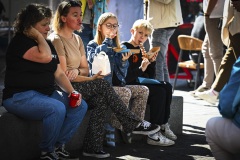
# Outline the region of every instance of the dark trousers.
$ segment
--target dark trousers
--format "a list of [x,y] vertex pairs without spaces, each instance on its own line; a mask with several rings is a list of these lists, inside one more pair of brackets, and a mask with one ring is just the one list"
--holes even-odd
[[223,58],[222,59],[221,64],[219,68],[218,75],[217,75],[215,80],[212,86],[212,90],[213,89],[216,91],[220,92],[224,86],[228,81],[230,76],[233,65],[238,58],[240,53],[240,49],[239,45],[240,39],[240,33],[238,33],[232,36],[229,32],[230,44],[230,45],[227,50]]
[[146,86],[149,88],[149,92],[148,103],[150,106],[150,121],[152,124],[156,124],[160,125],[165,124],[167,123],[170,116],[170,107],[172,99],[172,85],[168,82],[161,82],[161,84],[140,84]]

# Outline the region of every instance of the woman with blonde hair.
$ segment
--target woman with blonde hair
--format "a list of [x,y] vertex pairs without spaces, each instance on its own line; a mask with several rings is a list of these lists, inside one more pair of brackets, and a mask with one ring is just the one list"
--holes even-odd
[[147,134],[159,131],[159,126],[151,124],[143,120],[128,110],[126,106],[116,93],[108,82],[103,79],[100,72],[92,77],[88,77],[89,73],[88,65],[83,43],[80,37],[73,32],[77,30],[81,29],[81,21],[82,17],[81,8],[81,4],[77,1],[70,0],[61,2],[58,7],[55,14],[53,24],[54,32],[49,37],[54,45],[59,56],[60,64],[73,86],[77,88],[82,94],[83,98],[85,99],[92,110],[86,135],[85,136],[83,147],[83,155],[98,158],[106,158],[110,156],[110,154],[103,151],[103,146],[104,126],[107,110],[110,108],[122,124],[123,131],[127,133],[131,132],[137,134]]

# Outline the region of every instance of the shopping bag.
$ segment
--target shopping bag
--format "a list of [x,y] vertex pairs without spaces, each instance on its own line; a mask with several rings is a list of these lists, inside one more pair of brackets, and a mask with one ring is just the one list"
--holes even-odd
[[111,73],[110,63],[109,60],[108,56],[105,52],[101,51],[100,53],[95,56],[94,57],[92,65],[92,74],[96,74],[100,71],[102,71],[101,75],[107,75]]

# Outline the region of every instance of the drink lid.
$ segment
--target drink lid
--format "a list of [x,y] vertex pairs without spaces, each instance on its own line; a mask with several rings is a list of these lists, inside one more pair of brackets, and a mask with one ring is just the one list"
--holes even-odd
[[74,90],[73,92],[72,90],[72,93],[77,94],[79,94],[79,92]]

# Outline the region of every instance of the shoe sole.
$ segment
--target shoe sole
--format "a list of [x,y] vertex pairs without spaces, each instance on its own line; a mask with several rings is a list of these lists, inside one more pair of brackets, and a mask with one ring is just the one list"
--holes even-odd
[[162,135],[169,139],[173,141],[177,140],[177,137],[175,138],[167,136],[166,136],[164,132],[161,132]]
[[165,135],[163,133],[162,135],[169,139],[173,141],[177,140],[177,138],[173,138]]
[[131,133],[136,134],[147,135],[156,133],[157,132],[160,130],[160,126],[157,126],[159,127],[155,129],[150,131],[134,131]]
[[84,152],[83,151],[83,156],[93,157],[98,158],[106,158],[110,157],[110,154],[101,155],[95,154],[91,154]]
[[164,146],[171,146],[175,144],[175,142],[171,144],[161,144],[157,142],[159,141],[149,140],[148,139],[147,144],[151,145]]

